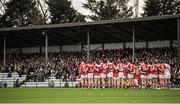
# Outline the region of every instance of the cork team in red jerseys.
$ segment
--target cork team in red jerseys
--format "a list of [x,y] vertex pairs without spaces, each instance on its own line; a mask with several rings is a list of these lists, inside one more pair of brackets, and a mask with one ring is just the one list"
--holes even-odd
[[153,62],[146,63],[142,61],[143,62],[135,62],[137,63],[128,62],[118,59],[120,60],[114,61],[114,62],[110,60],[106,61],[97,61],[88,63],[86,62],[81,62],[79,66],[80,80],[80,82],[79,87],[86,88],[93,88],[98,89],[103,88],[142,88],[140,89],[150,88],[154,89],[161,88],[168,88],[170,83],[171,74],[170,73],[170,65],[166,63],[161,63]]

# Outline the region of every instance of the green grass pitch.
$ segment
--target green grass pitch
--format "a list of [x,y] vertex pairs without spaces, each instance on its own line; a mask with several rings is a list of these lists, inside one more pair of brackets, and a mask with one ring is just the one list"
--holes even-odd
[[180,103],[180,90],[153,90],[149,89],[145,90],[122,89],[87,89],[67,88],[5,88],[7,89],[2,88],[1,90],[0,88],[0,103]]

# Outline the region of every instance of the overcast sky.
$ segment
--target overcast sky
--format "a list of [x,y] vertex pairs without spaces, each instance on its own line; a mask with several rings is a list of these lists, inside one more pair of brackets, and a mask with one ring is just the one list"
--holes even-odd
[[[87,15],[91,14],[90,11],[87,10],[82,7],[82,3],[86,3],[87,0],[72,0],[72,4],[75,9],[76,9],[81,13],[85,15]],[[139,0],[139,10],[140,8],[139,13],[143,13],[142,7],[144,6],[144,0]],[[131,4],[132,4],[137,0],[131,0]]]
[[[85,15],[89,15],[92,13],[90,11],[85,9],[82,7],[82,3],[86,3],[87,0],[71,0],[72,2],[73,7],[79,12]],[[143,13],[142,6],[143,8],[144,2],[143,1],[145,0],[139,0],[139,6],[140,8],[139,13]],[[44,2],[43,1],[45,0],[40,0],[42,5],[45,7],[43,8],[47,8],[47,4],[46,6]],[[137,0],[131,0],[130,4],[132,4]],[[2,13],[1,10],[0,13]],[[7,1],[9,0],[5,0]],[[0,6],[1,8],[1,4]],[[2,0],[2,1],[3,1],[4,0]]]

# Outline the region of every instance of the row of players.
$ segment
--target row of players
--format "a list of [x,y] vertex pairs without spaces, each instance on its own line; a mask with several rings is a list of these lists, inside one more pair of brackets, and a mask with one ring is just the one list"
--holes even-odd
[[81,79],[81,83],[82,87],[95,88],[105,88],[107,83],[108,88],[124,88],[126,84],[125,81],[126,80],[129,82],[128,86],[132,88],[145,88],[148,86],[149,86],[154,89],[155,88],[159,87],[160,88],[164,88],[169,86],[170,82],[171,74],[170,69],[170,65],[166,63],[156,63],[158,62],[152,63],[143,63],[145,62],[138,63],[134,63],[134,64],[129,62],[125,63],[122,61],[114,62],[114,63],[111,61],[103,61],[105,62],[101,62],[89,63],[81,62],[79,70],[80,71]]

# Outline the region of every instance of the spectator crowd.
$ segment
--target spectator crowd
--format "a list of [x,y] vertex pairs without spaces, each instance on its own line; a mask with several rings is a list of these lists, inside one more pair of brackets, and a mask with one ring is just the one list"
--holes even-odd
[[[61,80],[65,81],[68,79],[72,80],[70,81],[74,81],[79,78],[80,78],[79,69],[79,65],[80,65],[82,61],[87,62],[86,54],[85,50],[84,52],[69,52],[49,53],[48,56],[48,62],[47,67],[46,69],[45,58],[45,54],[43,53],[29,54],[11,54],[7,55],[6,64],[4,68],[3,63],[0,66],[0,72],[5,73],[10,73],[17,72],[20,77],[23,73],[27,75],[27,80],[30,81],[44,81],[44,79],[48,79],[50,77],[55,77],[58,79],[63,79]],[[154,60],[158,61],[159,63],[164,62],[168,63],[171,67],[171,81],[175,83],[173,84],[178,84],[177,80],[179,81],[180,72],[177,61],[177,52],[176,48],[171,48],[166,47],[162,48],[153,48],[145,49],[147,48],[137,49],[135,51],[135,62],[154,62]],[[128,48],[126,49],[116,49],[98,50],[94,50],[90,51],[90,62],[96,62],[100,60],[110,60],[112,61],[123,60],[127,62],[132,62],[132,49]]]

